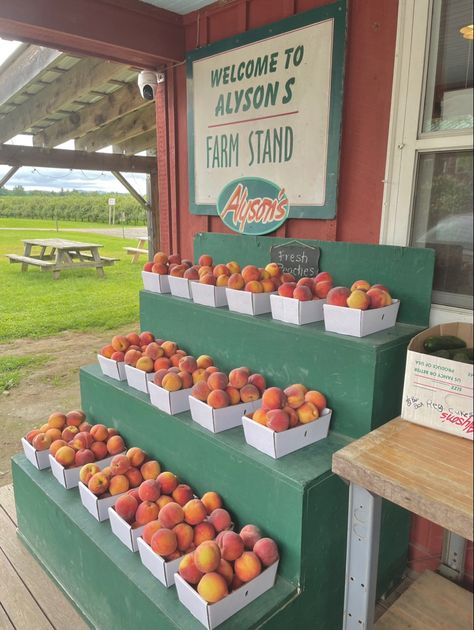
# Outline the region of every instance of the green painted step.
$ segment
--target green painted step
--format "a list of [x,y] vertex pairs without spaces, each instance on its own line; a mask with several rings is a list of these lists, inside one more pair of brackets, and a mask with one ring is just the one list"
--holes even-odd
[[284,387],[292,383],[299,382],[323,392],[328,396],[329,405],[333,410],[332,429],[348,436],[359,437],[400,414],[407,346],[412,337],[421,332],[421,327],[398,323],[393,328],[361,338],[350,337],[326,332],[322,322],[300,326],[286,324],[272,319],[270,314],[253,317],[233,312],[225,308],[212,308],[195,304],[189,300],[143,291],[140,294],[140,318],[142,330],[150,330],[158,337],[174,340],[192,355],[210,354],[220,368],[227,370],[244,365],[263,374],[269,384]]
[[[139,628],[144,630],[171,629],[195,630],[202,627],[179,602],[174,587],[167,589],[161,586],[141,564],[138,553],[132,553],[112,534],[108,521],[97,523],[81,504],[78,490],[65,490],[53,477],[49,470],[37,471],[22,454],[13,457],[13,474],[19,531],[22,539],[94,627],[104,630]],[[263,627],[282,608],[298,596],[295,587],[279,576],[274,587],[221,626],[222,630]]]

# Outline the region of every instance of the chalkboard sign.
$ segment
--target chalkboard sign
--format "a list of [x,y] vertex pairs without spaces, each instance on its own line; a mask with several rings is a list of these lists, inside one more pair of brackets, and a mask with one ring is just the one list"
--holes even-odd
[[297,241],[291,241],[287,243],[271,247],[270,254],[271,262],[275,262],[282,268],[283,272],[291,273],[295,276],[297,280],[303,277],[313,277],[317,275],[319,271],[320,248],[307,245]]

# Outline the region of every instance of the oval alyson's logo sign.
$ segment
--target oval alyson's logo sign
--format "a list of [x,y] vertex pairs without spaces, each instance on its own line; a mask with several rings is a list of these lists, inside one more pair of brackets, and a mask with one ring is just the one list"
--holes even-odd
[[289,202],[285,190],[271,181],[254,177],[236,179],[226,185],[219,195],[217,202],[217,211],[223,222],[231,229],[240,233],[252,235],[266,234],[275,230],[288,218],[289,210]]

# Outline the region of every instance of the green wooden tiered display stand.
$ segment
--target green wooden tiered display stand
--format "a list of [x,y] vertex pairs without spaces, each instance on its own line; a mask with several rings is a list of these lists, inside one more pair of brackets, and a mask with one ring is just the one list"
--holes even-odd
[[[360,277],[387,285],[402,303],[396,327],[361,339],[325,333],[323,322],[300,327],[273,321],[270,316],[252,317],[196,305],[191,301],[143,291],[140,300],[140,327],[164,339],[174,339],[191,354],[210,354],[222,370],[245,365],[264,374],[269,384],[284,387],[297,381],[325,392],[334,411],[329,438],[276,461],[245,444],[242,427],[214,435],[192,422],[189,412],[172,417],[150,405],[148,396],[102,375],[97,364],[81,370],[82,406],[91,421],[117,427],[129,445],[140,446],[201,493],[211,489],[219,492],[240,526],[253,522],[276,540],[282,553],[276,586],[220,626],[223,630],[253,628],[286,629],[290,627],[335,630],[341,626],[344,584],[347,502],[347,486],[330,472],[332,453],[400,413],[406,350],[409,340],[428,324],[434,257],[432,250],[306,241],[321,248],[321,268],[332,273],[337,284],[348,285]],[[37,472],[21,454],[13,458],[14,485],[20,537],[93,625],[101,630],[124,628],[197,628],[202,627],[179,602],[174,588],[163,588],[141,564],[137,553],[129,552],[111,532],[108,521],[97,523],[81,505],[78,490],[63,490],[48,470]],[[405,511],[390,504],[384,505],[378,592],[383,593],[399,580],[406,564],[409,518]],[[227,235],[199,234],[195,240],[195,259],[204,252],[213,255],[215,262],[235,261],[263,265],[269,261],[269,247],[283,239]]]

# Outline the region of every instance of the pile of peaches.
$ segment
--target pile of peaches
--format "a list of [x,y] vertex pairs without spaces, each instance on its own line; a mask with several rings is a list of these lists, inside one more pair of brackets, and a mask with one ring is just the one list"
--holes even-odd
[[[156,344],[154,335],[150,332],[146,331],[139,334],[135,333],[130,333],[125,336],[121,335],[117,335],[113,337],[110,344],[105,346],[100,350],[100,354],[115,361],[122,362],[147,372],[154,372],[154,362],[156,357],[165,355],[166,346],[160,350],[156,346],[163,344],[163,340],[160,340],[160,344]],[[173,349],[177,346],[174,343]]]
[[[154,383],[170,392],[174,392],[183,389],[190,388],[202,381],[206,381],[211,374],[220,370],[214,365],[213,359],[207,355],[202,355],[196,358],[191,355],[187,355],[182,351],[177,349],[175,353],[169,357],[166,354],[156,359],[154,365],[155,374],[153,378]],[[163,342],[166,344],[170,344],[174,342]]]
[[85,413],[79,409],[67,413],[55,412],[50,415],[47,422],[40,427],[29,432],[25,438],[35,449],[41,451],[48,450],[63,467],[68,468],[79,466],[101,460],[111,455],[121,453],[125,448],[124,441],[116,429],[108,428],[102,424],[91,425],[87,422]]
[[392,298],[389,291],[384,285],[378,284],[371,285],[370,283],[364,280],[358,280],[352,284],[351,288],[343,287],[335,287],[327,294],[327,304],[346,307],[363,310],[381,308],[392,304]]
[[216,370],[209,374],[207,379],[203,379],[196,382],[191,391],[191,395],[199,400],[205,402],[214,409],[218,409],[241,403],[248,403],[259,399],[265,389],[266,385],[265,379],[261,374],[255,373],[252,374],[249,368],[245,367],[242,367],[231,370],[228,374]]
[[322,299],[326,298],[329,292],[333,287],[333,279],[330,273],[326,272],[321,272],[313,278],[308,277],[304,277],[297,281],[287,281],[282,283],[278,288],[278,294],[283,297],[287,297],[296,299],[300,301],[308,301]]
[[317,390],[308,390],[303,384],[292,384],[284,390],[277,387],[270,387],[263,392],[262,399],[262,406],[250,416],[254,421],[267,427],[276,432],[281,432],[297,426],[315,421],[320,417],[327,405],[326,396]]
[[161,275],[175,275],[179,277],[183,277],[181,270],[185,271],[187,269],[193,266],[193,261],[182,259],[179,254],[172,254],[168,255],[163,252],[157,252],[154,256],[153,260],[144,264],[143,270]]

